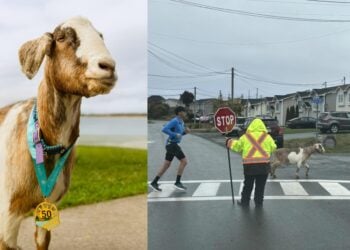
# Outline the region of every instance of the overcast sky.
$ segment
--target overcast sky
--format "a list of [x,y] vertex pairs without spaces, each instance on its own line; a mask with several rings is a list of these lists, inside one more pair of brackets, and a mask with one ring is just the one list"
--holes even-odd
[[118,64],[116,68],[119,79],[115,89],[109,94],[83,100],[82,113],[146,113],[147,87],[147,55],[146,50],[147,42],[147,0],[102,0],[98,1],[82,0],[36,0],[26,1],[14,0],[10,1],[0,0],[0,33],[1,45],[0,68],[0,106],[31,97],[36,95],[39,83],[42,78],[42,70],[33,80],[29,80],[21,73],[18,58],[18,49],[24,42],[38,37],[47,32],[52,32],[56,26],[73,16],[83,16],[88,18],[97,30],[103,33],[106,46]]
[[[264,97],[323,87],[323,83],[327,80],[327,86],[342,84],[342,78],[346,77],[346,83],[350,83],[350,1],[298,0],[241,0],[233,1],[211,0],[191,0],[179,2],[168,0],[149,0],[149,60],[148,95],[159,94],[171,98],[177,98],[185,90],[193,91],[194,86],[198,88],[196,99],[217,97],[220,89],[225,99],[231,92],[231,81],[230,68],[235,67],[235,97],[246,96],[255,97],[258,88],[258,96]],[[259,14],[274,16],[279,17],[267,18],[255,17]],[[282,20],[280,17],[296,19],[304,21],[292,21]],[[200,3],[202,7],[196,7],[191,3]]]

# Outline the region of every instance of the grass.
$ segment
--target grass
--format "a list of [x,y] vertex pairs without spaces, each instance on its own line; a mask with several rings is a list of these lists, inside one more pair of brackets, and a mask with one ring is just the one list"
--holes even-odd
[[312,132],[316,132],[316,129],[315,128],[311,128],[297,129],[293,129],[285,127],[284,130],[284,134],[290,134],[303,133]]
[[[345,153],[349,154],[350,150],[350,134],[348,133],[338,133],[340,134],[330,135],[327,136],[331,136],[335,136],[334,137],[336,141],[336,146],[333,148],[326,148],[326,153]],[[284,143],[284,147],[293,148],[299,147],[302,146],[307,146],[312,145],[312,144],[317,142],[316,138],[305,138],[303,139],[297,139],[285,140]],[[326,136],[328,135],[324,135],[322,136]]]
[[68,192],[58,207],[63,208],[85,204],[89,204],[133,195],[147,193],[147,187],[146,183],[147,175],[147,151],[145,150],[110,147],[101,147],[79,146],[77,149],[77,160],[73,170],[70,187]]

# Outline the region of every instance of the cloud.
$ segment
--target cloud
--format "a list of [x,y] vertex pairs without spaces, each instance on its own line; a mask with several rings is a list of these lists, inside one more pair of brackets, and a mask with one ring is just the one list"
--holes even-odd
[[146,56],[147,22],[147,1],[129,0],[117,0],[91,1],[81,0],[71,1],[65,0],[35,1],[0,1],[0,34],[2,55],[0,59],[0,106],[31,97],[36,95],[37,88],[42,77],[41,72],[32,80],[27,80],[21,72],[18,60],[18,48],[25,42],[40,36],[44,33],[52,31],[58,25],[70,17],[79,15],[87,17],[99,31],[104,34],[105,42],[108,49],[117,62],[117,71],[119,78],[116,88],[109,95],[105,95],[83,101],[82,112],[87,113],[119,113],[128,113],[132,112],[141,113],[146,112],[147,80],[147,60]]

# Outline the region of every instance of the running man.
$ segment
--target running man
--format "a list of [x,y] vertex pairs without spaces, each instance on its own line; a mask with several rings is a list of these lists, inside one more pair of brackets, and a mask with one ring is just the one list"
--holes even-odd
[[161,177],[167,170],[170,166],[175,156],[180,162],[178,169],[176,180],[174,187],[180,190],[184,191],[187,189],[181,182],[181,177],[184,171],[184,169],[187,164],[187,160],[182,150],[178,144],[180,143],[183,136],[191,131],[187,128],[186,128],[183,120],[186,116],[185,108],[181,106],[175,107],[175,112],[176,116],[171,120],[163,127],[162,132],[168,135],[166,143],[166,151],[165,160],[163,164],[160,168],[154,180],[150,183],[150,187],[154,190],[159,192],[163,190],[159,188],[158,182]]

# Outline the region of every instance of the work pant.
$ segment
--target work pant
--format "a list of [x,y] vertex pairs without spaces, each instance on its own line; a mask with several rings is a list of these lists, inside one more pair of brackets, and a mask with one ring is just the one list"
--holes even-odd
[[268,174],[252,175],[248,175],[244,174],[245,177],[243,190],[241,194],[241,199],[242,203],[244,203],[248,204],[250,200],[250,198],[254,183],[255,181],[255,189],[254,200],[256,204],[261,205],[263,202],[265,185],[267,180]]

